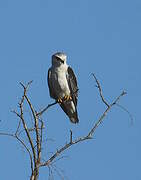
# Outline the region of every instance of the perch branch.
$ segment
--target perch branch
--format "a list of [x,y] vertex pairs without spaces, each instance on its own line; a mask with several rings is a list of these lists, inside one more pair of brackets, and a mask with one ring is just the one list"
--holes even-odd
[[[56,101],[55,102],[47,105],[44,109],[37,113],[36,112],[36,116],[41,116],[44,112],[48,110],[49,107],[50,109],[50,107],[55,105],[59,102]],[[77,93],[79,89],[77,89],[74,93],[70,94],[72,95]]]
[[57,104],[58,102],[56,100],[55,102],[47,105],[44,109],[37,113],[36,112],[36,116],[41,116],[44,112],[48,110],[48,108],[50,108],[52,106]]

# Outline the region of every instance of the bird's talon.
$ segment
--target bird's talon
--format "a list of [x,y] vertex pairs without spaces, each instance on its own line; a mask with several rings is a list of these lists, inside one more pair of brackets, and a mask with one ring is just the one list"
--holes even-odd
[[69,95],[65,95],[64,98],[65,101],[72,100],[72,97]]
[[68,100],[68,95],[65,95],[64,98],[64,100]]
[[60,104],[62,103],[62,99],[60,98],[56,101]]

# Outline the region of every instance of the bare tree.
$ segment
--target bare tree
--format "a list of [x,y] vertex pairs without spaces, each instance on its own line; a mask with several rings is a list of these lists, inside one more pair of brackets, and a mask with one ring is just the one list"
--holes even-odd
[[[14,110],[13,113],[19,118],[19,122],[15,133],[13,134],[2,132],[0,132],[0,135],[8,136],[12,137],[18,141],[25,149],[27,152],[29,156],[30,160],[31,173],[30,180],[37,180],[39,176],[39,169],[42,167],[48,167],[50,176],[51,176],[52,172],[50,168],[52,164],[55,160],[58,157],[66,150],[74,145],[75,145],[81,142],[92,139],[98,126],[100,125],[109,111],[114,105],[118,105],[118,102],[122,96],[126,95],[126,92],[124,91],[117,97],[115,99],[112,103],[109,104],[105,99],[103,95],[101,86],[98,80],[94,74],[92,74],[96,82],[96,87],[97,87],[102,101],[106,107],[105,111],[102,114],[98,120],[94,124],[91,128],[86,135],[73,139],[73,133],[71,130],[70,133],[69,142],[64,145],[59,149],[52,155],[47,159],[44,161],[41,160],[45,158],[43,157],[42,156],[43,136],[44,125],[44,121],[42,119],[42,114],[46,111],[52,106],[58,103],[56,102],[50,104],[42,110],[40,111],[36,111],[30,100],[30,99],[27,94],[28,89],[32,82],[27,83],[27,85],[22,84],[24,83],[20,83],[23,89],[23,94],[19,103],[18,102],[19,107],[19,111]],[[33,121],[33,127],[29,127],[27,124],[28,121],[26,120],[24,112],[24,106],[26,102],[32,115]],[[27,141],[20,136],[21,132],[20,128],[23,127],[23,131],[26,137]],[[54,165],[54,169],[57,173],[57,167],[56,169]],[[37,140],[34,140],[34,136],[35,138]]]

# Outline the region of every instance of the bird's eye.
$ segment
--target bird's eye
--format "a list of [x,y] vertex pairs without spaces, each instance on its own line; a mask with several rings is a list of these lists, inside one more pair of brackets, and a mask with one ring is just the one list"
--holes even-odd
[[64,61],[60,59],[61,63],[65,64],[64,63]]
[[60,61],[60,62],[64,64],[64,61],[58,57],[55,58]]

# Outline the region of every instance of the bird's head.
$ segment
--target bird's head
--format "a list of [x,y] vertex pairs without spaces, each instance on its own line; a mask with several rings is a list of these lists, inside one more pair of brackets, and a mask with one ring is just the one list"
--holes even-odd
[[63,64],[66,64],[66,60],[67,58],[66,54],[61,52],[58,52],[52,55],[52,65],[59,66]]

